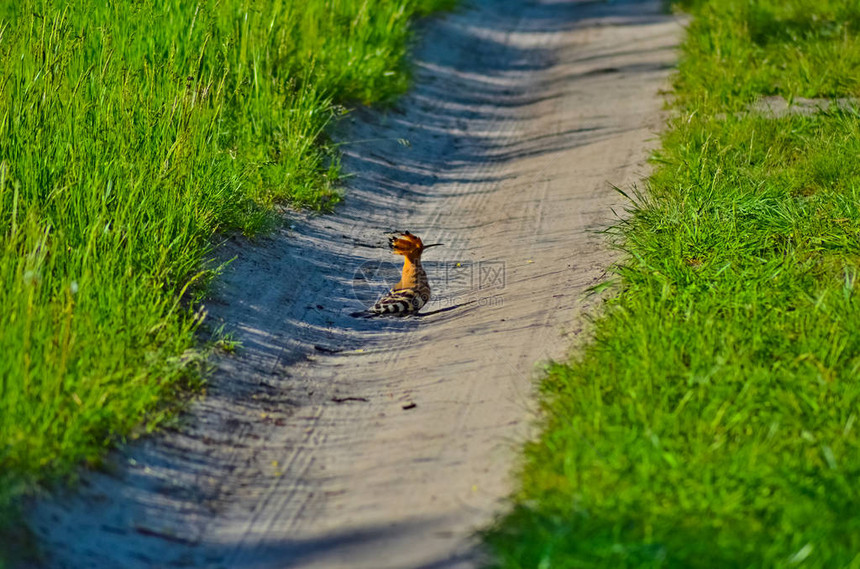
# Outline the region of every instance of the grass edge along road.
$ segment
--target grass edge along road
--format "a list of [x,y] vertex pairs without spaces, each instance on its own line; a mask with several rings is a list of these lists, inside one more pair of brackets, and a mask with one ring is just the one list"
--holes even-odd
[[207,355],[194,337],[202,319],[193,307],[217,269],[208,264],[215,234],[240,231],[251,236],[271,226],[275,201],[325,211],[337,202],[337,151],[325,136],[326,126],[344,112],[342,105],[390,101],[407,88],[410,73],[406,59],[413,18],[453,6],[454,0],[291,0],[109,3],[91,0],[69,5],[60,2],[28,0],[0,6],[0,328],[0,521],[0,531],[16,529],[15,498],[41,484],[73,479],[80,464],[97,465],[109,445],[134,432],[149,431],[171,417],[183,391],[198,385]]
[[825,104],[820,113],[773,116],[749,110],[761,96],[816,97],[831,100],[860,96],[860,4],[846,0],[727,0],[686,2],[692,17],[674,81],[673,115],[646,192],[633,196],[629,219],[616,226],[616,236],[627,257],[616,269],[617,292],[596,320],[593,341],[567,363],[552,364],[542,384],[543,434],[528,447],[511,511],[483,534],[500,568],[671,567],[860,567],[860,426],[860,301],[856,284],[860,257],[860,112],[857,105]]

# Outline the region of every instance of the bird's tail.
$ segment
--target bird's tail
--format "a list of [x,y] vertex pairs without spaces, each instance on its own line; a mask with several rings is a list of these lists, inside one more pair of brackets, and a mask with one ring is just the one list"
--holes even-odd
[[376,317],[380,315],[379,313],[373,312],[369,310],[362,310],[364,311],[359,311],[351,313],[350,316],[354,318],[363,318],[367,319]]

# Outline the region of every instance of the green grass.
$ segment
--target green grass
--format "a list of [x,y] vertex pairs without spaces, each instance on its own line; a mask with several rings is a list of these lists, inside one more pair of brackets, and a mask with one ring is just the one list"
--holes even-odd
[[202,319],[193,306],[216,268],[208,262],[218,232],[258,233],[272,226],[274,203],[328,211],[338,200],[338,157],[324,130],[348,105],[390,101],[408,87],[409,67],[405,60],[414,17],[453,5],[453,0],[176,0],[108,1],[25,0],[0,3],[0,350],[0,522],[11,519],[11,501],[33,485],[71,478],[80,464],[96,464],[106,448],[139,427],[150,430],[168,417],[178,394],[198,383],[205,352],[193,336]]
[[512,511],[484,535],[502,568],[739,567],[860,567],[860,306],[857,277],[860,266],[860,111],[831,109],[813,116],[761,117],[742,110],[759,96],[860,97],[860,4],[846,0],[725,0],[687,3],[694,16],[675,81],[675,111],[646,194],[634,196],[630,220],[616,229],[628,259],[617,268],[618,292],[595,323],[595,340],[569,362],[552,365],[543,384],[544,432],[538,441],[529,445]]

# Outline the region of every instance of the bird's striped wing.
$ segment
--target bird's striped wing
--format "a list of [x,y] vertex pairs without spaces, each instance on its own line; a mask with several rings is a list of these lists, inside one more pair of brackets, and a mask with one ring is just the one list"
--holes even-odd
[[368,310],[376,314],[404,314],[416,312],[425,304],[426,300],[413,288],[392,290],[385,294]]

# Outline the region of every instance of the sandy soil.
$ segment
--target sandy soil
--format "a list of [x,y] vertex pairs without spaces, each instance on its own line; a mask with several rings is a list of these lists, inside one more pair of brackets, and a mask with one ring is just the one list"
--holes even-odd
[[[182,426],[114,453],[111,472],[89,474],[77,496],[36,505],[31,521],[46,547],[46,568],[222,567],[227,568],[466,568],[480,562],[472,533],[505,508],[503,497],[512,490],[519,446],[529,434],[534,385],[541,361],[562,356],[582,330],[591,300],[583,293],[599,281],[614,257],[601,230],[611,224],[625,203],[611,185],[628,186],[640,179],[662,121],[660,93],[673,62],[681,25],[660,10],[660,1],[476,1],[467,9],[427,24],[418,51],[415,89],[388,112],[357,111],[342,127],[345,170],[352,174],[345,203],[334,216],[295,218],[293,226],[257,243],[231,242],[224,249],[225,258],[236,256],[207,306],[213,326],[223,322],[244,347],[219,361],[206,398],[194,404]],[[429,250],[425,256],[435,297],[425,312],[458,307],[419,318],[365,320],[348,316],[381,292],[392,271],[384,231],[407,230],[446,246]]]

